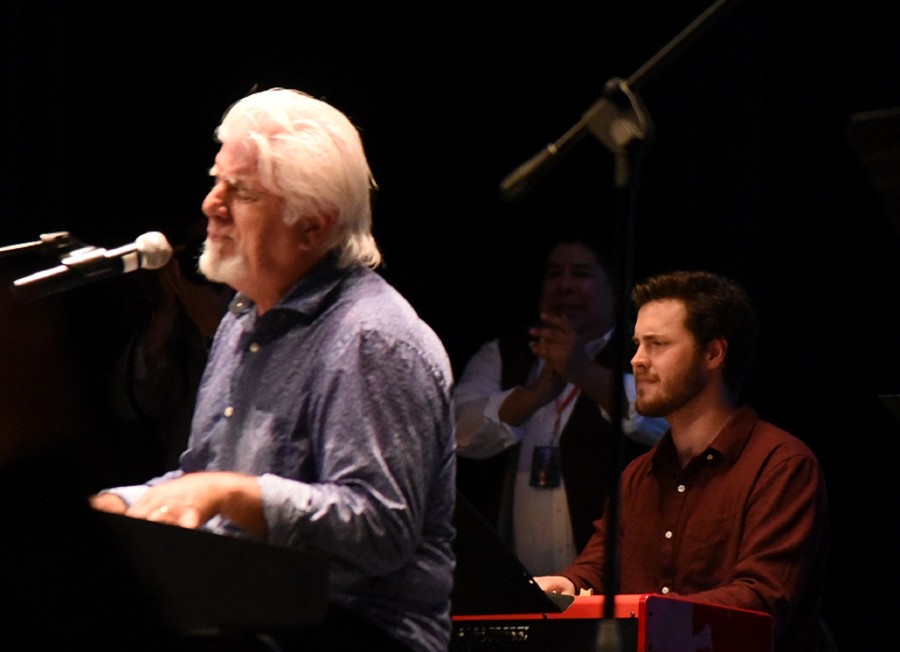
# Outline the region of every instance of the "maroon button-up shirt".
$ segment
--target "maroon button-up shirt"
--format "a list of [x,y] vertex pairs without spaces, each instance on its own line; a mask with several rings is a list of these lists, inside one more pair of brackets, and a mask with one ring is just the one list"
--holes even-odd
[[[681,470],[670,432],[651,451],[632,461],[621,477],[619,520],[620,594],[663,593],[699,601],[768,612],[775,618],[775,650],[818,650],[828,531],[827,496],[823,474],[814,453],[799,439],[759,418],[752,408],[745,405],[731,420],[707,449]],[[577,588],[603,592],[605,521],[595,521],[596,532],[581,555],[562,574],[572,580]]]

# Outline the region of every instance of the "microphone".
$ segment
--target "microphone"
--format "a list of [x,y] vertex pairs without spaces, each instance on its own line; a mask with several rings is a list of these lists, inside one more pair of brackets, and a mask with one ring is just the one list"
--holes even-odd
[[89,283],[142,269],[159,269],[168,263],[173,254],[173,249],[164,235],[159,232],[148,232],[138,237],[133,243],[109,250],[103,248],[89,247],[77,250],[61,260],[61,265],[18,279],[13,282],[13,290],[16,296],[28,299],[40,298]]

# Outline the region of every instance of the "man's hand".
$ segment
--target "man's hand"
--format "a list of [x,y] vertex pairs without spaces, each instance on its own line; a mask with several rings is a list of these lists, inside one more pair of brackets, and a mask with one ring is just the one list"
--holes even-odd
[[91,502],[93,506],[104,511],[113,511],[117,509],[114,499],[121,505],[116,513],[123,513],[128,516],[194,529],[200,527],[216,515],[220,515],[260,538],[265,539],[266,531],[260,491],[256,477],[230,472],[200,472],[187,474],[169,482],[151,487],[126,510],[122,500],[111,494],[103,494],[93,497]]
[[125,511],[127,516],[191,528],[200,527],[219,512],[224,498],[215,474],[202,473],[186,474],[175,480],[151,487]]
[[[574,384],[595,403],[608,413],[612,412],[612,387],[613,375],[610,370],[592,361],[587,352],[584,342],[565,316],[541,313],[542,325],[531,329],[530,333],[534,339],[530,345],[533,352],[544,359],[547,366],[565,382]],[[627,404],[623,407],[627,411]]]
[[545,363],[537,377],[531,384],[518,386],[508,396],[498,410],[498,416],[502,422],[515,426],[519,426],[533,416],[536,411],[553,401],[562,392],[566,385],[566,381],[555,371],[551,365]]
[[565,381],[563,385],[569,382],[580,385],[592,363],[586,352],[584,343],[574,328],[565,316],[541,313],[541,326],[533,327],[529,332],[533,339],[530,343],[532,352],[539,357],[543,358],[548,366]]
[[116,514],[124,514],[127,508],[127,504],[117,495],[110,493],[94,494],[89,499],[90,504],[95,510]]
[[564,595],[575,596],[575,587],[572,581],[565,577],[561,576],[540,576],[534,578],[536,582],[545,593],[554,593]]

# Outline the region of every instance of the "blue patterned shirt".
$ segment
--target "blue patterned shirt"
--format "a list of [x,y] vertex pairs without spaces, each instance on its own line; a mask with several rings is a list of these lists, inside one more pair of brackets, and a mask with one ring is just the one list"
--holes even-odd
[[[370,620],[416,651],[446,651],[450,633],[449,599],[454,565],[452,516],[455,496],[455,458],[451,402],[452,374],[448,357],[439,339],[400,294],[371,269],[358,266],[339,271],[330,256],[307,275],[274,307],[260,318],[248,298],[237,294],[218,329],[199,390],[189,447],[181,457],[181,469],[147,483],[152,485],[192,471],[235,471],[259,476],[269,544],[319,549],[330,556],[330,599]],[[215,531],[237,534],[230,525],[214,518],[207,527]]]

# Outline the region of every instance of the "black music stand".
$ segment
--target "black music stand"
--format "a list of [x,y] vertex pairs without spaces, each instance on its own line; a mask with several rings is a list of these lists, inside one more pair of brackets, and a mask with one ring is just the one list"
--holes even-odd
[[547,595],[534,580],[532,576],[500,538],[494,529],[461,492],[457,491],[454,524],[457,533],[453,545],[456,556],[456,564],[454,572],[454,583],[451,595],[451,611],[453,615],[517,614],[526,613],[556,613],[564,611],[574,600],[573,596]]

